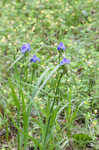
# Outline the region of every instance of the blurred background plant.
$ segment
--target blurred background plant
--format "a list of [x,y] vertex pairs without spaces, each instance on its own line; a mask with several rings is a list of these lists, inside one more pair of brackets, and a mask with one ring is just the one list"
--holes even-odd
[[[98,54],[99,48],[99,12],[98,14],[99,6],[99,0],[82,0],[84,1],[78,0],[59,0],[55,1],[51,0],[37,0],[39,1],[25,0],[2,0],[0,3],[0,17],[1,19],[0,32],[0,95],[1,99],[0,104],[0,149],[12,149],[20,145],[22,150],[22,141],[27,144],[28,149],[42,150],[44,145],[44,141],[52,104],[54,97],[57,101],[53,108],[48,132],[46,138],[46,149],[51,150],[58,149],[56,150],[67,149],[86,149],[99,150],[99,104],[98,100],[99,96],[98,92],[99,82],[99,74],[98,76],[99,68],[99,58]],[[59,57],[57,47],[60,42],[63,42],[66,49],[64,52],[63,56],[72,61],[71,63],[60,67],[54,73],[53,71],[59,62]],[[21,46],[26,43],[30,43],[32,49],[24,56],[21,52]],[[63,73],[57,94],[55,92],[58,80],[57,73],[59,74]],[[30,59],[35,55],[40,59],[36,64],[30,63]],[[29,101],[32,102],[30,115],[27,118],[27,110],[29,107]],[[37,83],[42,87],[43,83],[46,85],[37,92]],[[15,99],[20,105],[19,114],[17,106],[15,103]],[[19,132],[19,143],[15,140]],[[35,92],[38,93],[33,100],[32,97]],[[18,119],[19,118],[20,122],[18,125]],[[27,125],[29,120],[29,127]],[[24,144],[23,148],[27,146]],[[24,124],[26,120],[27,124]]]

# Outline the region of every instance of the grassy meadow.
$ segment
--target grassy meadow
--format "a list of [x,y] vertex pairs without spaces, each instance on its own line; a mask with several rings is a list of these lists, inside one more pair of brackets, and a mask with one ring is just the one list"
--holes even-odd
[[0,3],[0,150],[99,150],[99,0],[24,0],[1,0]]

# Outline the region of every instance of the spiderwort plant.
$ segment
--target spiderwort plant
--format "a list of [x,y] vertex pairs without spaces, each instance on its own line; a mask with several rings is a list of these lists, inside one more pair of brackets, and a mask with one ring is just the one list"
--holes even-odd
[[[21,53],[22,53],[24,57],[23,58],[23,65],[24,67],[22,67],[23,72],[25,79],[26,80],[27,80],[28,72],[28,67],[26,63],[27,61],[27,59],[26,59],[29,54],[28,52],[31,50],[31,47],[29,43],[25,43],[27,44],[23,44],[21,48]],[[25,65],[26,66],[24,66],[24,65]]]
[[[27,112],[27,103],[25,99],[26,98],[24,94],[23,88],[23,84],[22,80],[25,79],[25,82],[27,82],[28,68],[29,61],[34,65],[36,65],[36,62],[41,60],[35,55],[29,60],[27,62],[28,57],[25,57],[28,55],[25,55],[30,53],[26,53],[31,50],[30,45],[31,44],[24,44],[21,49],[21,53],[24,55],[21,55],[20,59],[17,59],[13,65],[13,66],[22,58],[23,58],[22,63],[23,67],[21,68],[24,70],[18,70],[18,65],[16,65],[17,69],[17,73],[15,70],[15,74],[19,73],[18,74],[17,76],[16,74],[16,81],[18,81],[18,93],[19,93],[17,96],[15,89],[15,87],[11,81],[9,81],[9,85],[11,90],[11,95],[15,104],[15,105],[17,109],[17,118],[16,120],[17,124],[16,124],[18,131],[17,142],[18,140],[18,150],[21,150],[22,149],[22,145],[23,145],[23,149],[26,150],[27,150],[28,137],[29,127],[29,115],[30,115],[29,113],[30,107]],[[25,76],[21,77],[22,73]],[[20,125],[21,124],[24,126],[20,127]],[[22,115],[22,118],[20,118],[20,115]],[[17,89],[17,86],[16,87]]]
[[[22,45],[22,46],[20,50],[23,55],[20,56],[19,59],[18,58],[15,62],[15,65],[17,67],[16,70],[15,70],[16,72],[14,73],[19,75],[16,75],[16,78],[19,83],[19,88],[18,86],[19,93],[19,97],[17,96],[13,86],[14,85],[10,83],[10,85],[12,92],[13,99],[15,102],[15,104],[17,108],[17,118],[18,134],[18,150],[21,150],[22,143],[24,146],[24,150],[26,150],[27,145],[28,131],[28,119],[26,111],[26,103],[24,99],[25,96],[23,96],[22,86],[22,82],[21,82],[24,78],[27,82],[28,70],[28,66],[26,62],[27,61],[27,57],[26,56],[28,55],[27,51],[28,53],[31,49],[30,44],[29,43]],[[18,66],[17,66],[16,65],[16,63],[22,58],[23,58],[22,61],[22,65],[23,65],[20,73],[19,69],[18,71]],[[20,133],[19,129],[20,131],[20,122],[22,121],[23,125],[23,133],[24,134]],[[22,120],[20,120],[20,116],[21,112],[23,116],[23,120]],[[22,135],[24,135],[24,139],[23,137],[24,140],[21,140]],[[21,76],[23,73],[24,77]],[[21,106],[21,101],[22,103],[22,107]],[[22,109],[22,113],[21,110],[21,108]]]
[[[60,75],[58,71],[56,76],[57,78],[57,83],[55,91],[55,96],[53,100],[52,104],[50,108],[49,116],[48,117],[48,121],[46,127],[45,135],[43,143],[43,150],[46,150],[47,140],[48,135],[50,131],[49,132],[50,128],[49,127],[51,126],[51,122],[52,114],[54,110],[53,110],[55,103],[56,101],[57,103],[57,99],[56,96],[59,92],[59,88],[61,80],[64,74],[64,72],[60,72],[62,73]],[[63,65],[71,63],[70,62],[70,60],[66,58],[62,58],[64,59],[60,62],[59,61],[59,66],[63,66]],[[60,43],[60,46],[63,46],[63,50],[65,47],[62,45]],[[59,50],[60,50],[60,49],[58,46]]]

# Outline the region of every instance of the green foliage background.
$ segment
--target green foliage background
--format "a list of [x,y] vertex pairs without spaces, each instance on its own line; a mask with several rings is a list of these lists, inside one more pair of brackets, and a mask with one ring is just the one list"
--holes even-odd
[[[28,60],[33,54],[37,54],[41,61],[35,68],[37,69],[36,75],[32,83],[28,85],[30,75],[31,75],[32,66],[30,65],[30,70],[28,70],[28,79],[26,82],[25,80],[23,71],[23,81],[22,88],[27,104],[27,95],[31,97],[32,90],[41,74],[49,67],[54,66],[59,63],[58,62],[57,46],[61,40],[67,48],[65,53],[67,58],[71,60],[71,64],[67,66],[64,70],[64,76],[61,81],[59,89],[60,89],[58,97],[59,101],[59,105],[55,105],[57,109],[54,110],[54,116],[52,120],[52,127],[55,129],[52,129],[49,142],[47,149],[49,150],[56,149],[67,149],[69,144],[67,137],[67,130],[70,131],[73,136],[74,140],[78,140],[81,142],[72,142],[72,147],[77,147],[79,150],[79,147],[85,150],[87,140],[92,141],[92,150],[99,148],[98,138],[99,134],[99,94],[98,90],[99,86],[99,29],[99,0],[55,0],[12,0],[14,1],[6,0],[2,0],[0,3],[0,98],[1,96],[0,107],[1,116],[0,131],[8,125],[8,135],[11,130],[9,123],[9,115],[11,115],[11,118],[16,119],[13,115],[13,113],[16,117],[16,109],[13,103],[8,82],[8,78],[11,80],[15,88],[16,94],[18,94],[19,83],[17,82],[18,74],[16,75],[13,67],[9,72],[8,70],[15,60],[20,57],[21,53],[20,50],[21,46],[25,43],[30,43],[32,49],[29,55],[25,60],[21,60],[17,62],[18,70],[20,72],[24,66],[27,66]],[[35,102],[39,109],[34,109],[32,113],[36,115],[38,121],[39,117],[37,111],[41,111],[42,117],[40,117],[47,121],[47,118],[50,107],[51,99],[55,98],[55,89],[57,81],[56,74],[54,74],[52,78],[48,81],[45,87],[44,87],[36,98]],[[37,122],[34,124],[31,120],[30,133],[39,139],[39,136],[41,139],[41,133],[37,127]],[[62,115],[56,115],[58,111],[64,114],[61,120]],[[70,92],[71,92],[71,98],[70,96],[71,104],[68,104]],[[80,132],[82,136],[87,138],[79,139]],[[8,115],[4,118],[3,113]],[[62,121],[64,120],[68,120],[68,123]],[[9,139],[7,143],[12,142]],[[55,131],[55,135],[51,134]],[[15,146],[13,143],[11,148]],[[77,111],[76,115],[73,113]],[[72,138],[68,139],[72,141]],[[4,147],[6,146],[0,143]],[[60,127],[60,123],[61,125],[63,128]]]

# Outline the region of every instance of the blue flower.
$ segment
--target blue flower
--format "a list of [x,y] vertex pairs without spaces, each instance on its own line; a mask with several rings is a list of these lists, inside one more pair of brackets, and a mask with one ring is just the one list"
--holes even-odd
[[71,61],[66,58],[62,58],[64,59],[60,62],[60,65],[69,64],[70,62]]
[[30,60],[30,62],[34,62],[35,64],[36,61],[40,61],[40,60],[35,54]]
[[31,47],[30,49],[30,44],[26,43],[28,44],[24,44],[21,48],[21,52],[24,54],[26,51],[30,51]]
[[62,42],[60,42],[57,48],[57,50],[65,50],[66,48]]

